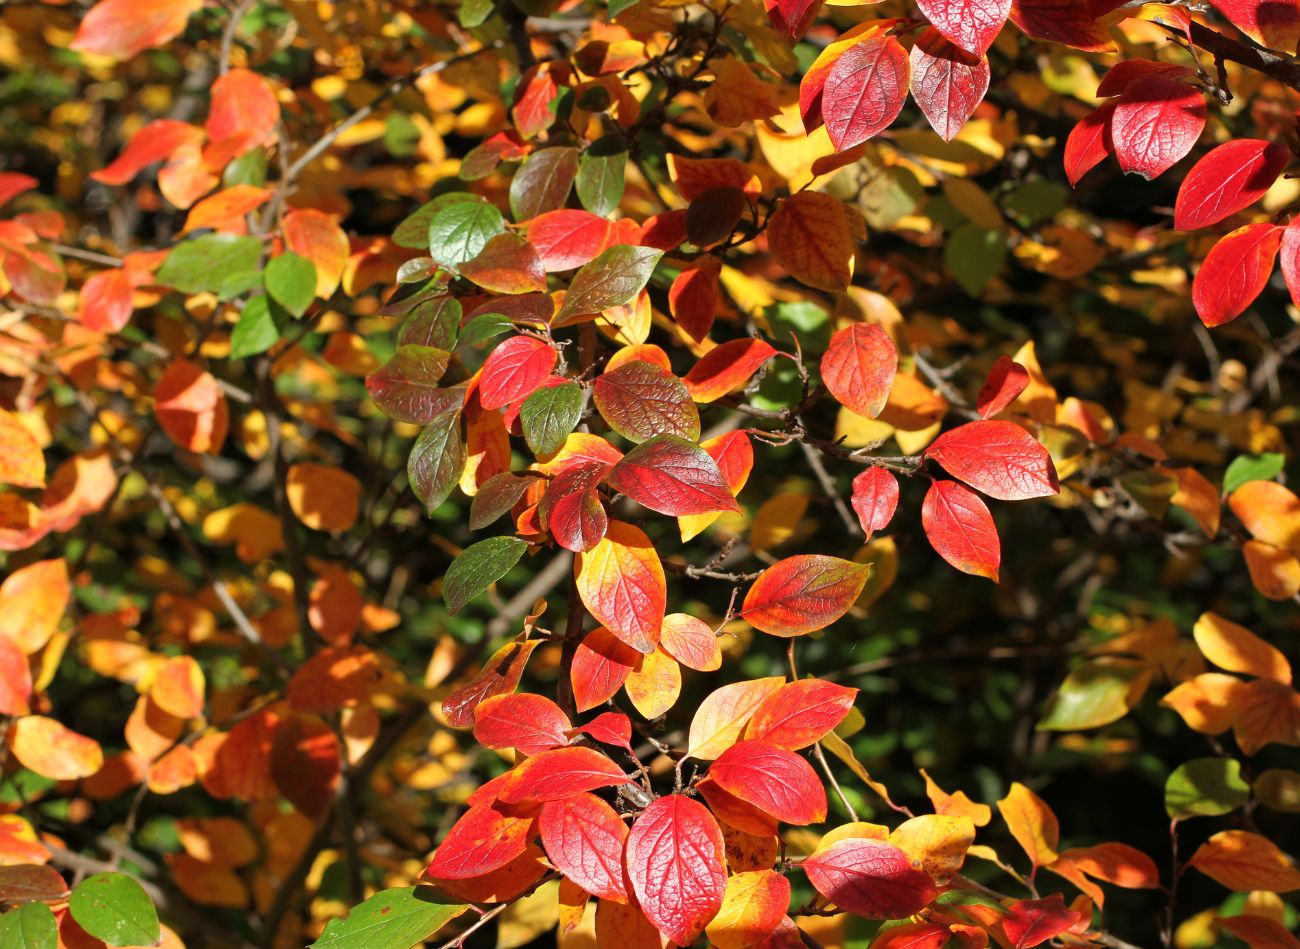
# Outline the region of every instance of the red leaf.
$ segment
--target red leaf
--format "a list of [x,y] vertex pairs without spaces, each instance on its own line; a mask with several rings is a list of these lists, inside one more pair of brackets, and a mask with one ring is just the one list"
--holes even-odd
[[605,801],[589,793],[582,793],[563,800],[549,802],[543,806],[539,818],[541,838],[548,858],[562,874],[590,895],[620,903],[628,902],[624,873],[624,851],[628,830],[616,811]]
[[938,30],[930,26],[918,38],[910,54],[910,86],[913,97],[933,129],[946,141],[952,141],[984,98],[990,84],[990,69],[987,58],[969,53],[945,39]]
[[870,566],[824,555],[796,555],[782,560],[762,572],[747,592],[741,612],[744,619],[756,628],[774,635],[792,637],[824,628],[843,616],[860,595],[870,573]]
[[1292,3],[1275,3],[1268,0],[1211,0],[1211,5],[1237,28],[1265,47],[1288,52],[1295,50],[1300,39],[1300,12]]
[[460,817],[436,851],[425,873],[431,877],[445,879],[463,879],[481,876],[498,869],[525,852],[535,829],[533,817],[519,817],[504,812],[492,804],[475,804]]
[[630,748],[632,729],[631,722],[626,714],[615,712],[605,712],[579,727],[570,730],[571,734],[583,733],[601,743]]
[[[39,183],[34,177],[16,172],[0,172],[0,206],[4,205],[17,196],[36,187]],[[93,172],[90,177],[96,177]]]
[[918,0],[918,5],[922,13],[944,37],[964,51],[981,57],[992,44],[1008,18],[1011,10],[1011,0]]
[[895,37],[881,33],[850,47],[836,60],[827,77],[821,95],[821,114],[836,150],[844,151],[872,138],[891,124],[901,111],[907,96],[909,72],[908,54]]
[[856,323],[835,333],[821,361],[821,374],[826,387],[839,402],[857,414],[870,418],[876,418],[886,405],[897,369],[898,357],[897,347],[879,324]]
[[715,461],[704,449],[694,443],[673,435],[658,435],[632,449],[606,476],[607,484],[654,512],[676,516],[722,511],[735,511],[739,509]]
[[534,640],[525,643],[511,642],[498,649],[490,658],[475,678],[446,697],[442,704],[443,713],[452,727],[461,728],[469,727],[474,723],[476,710],[479,704],[492,696],[512,692],[516,688],[531,654],[540,640]]
[[1064,170],[1072,186],[1076,186],[1085,174],[1115,150],[1111,141],[1110,124],[1116,108],[1116,102],[1109,102],[1092,111],[1075,125],[1067,138],[1064,153]]
[[585,636],[576,651],[571,671],[571,679],[577,710],[581,712],[599,706],[616,694],[638,663],[641,654],[604,628],[598,628]]
[[479,385],[480,401],[483,408],[491,410],[522,400],[535,391],[549,378],[557,360],[557,353],[551,345],[533,337],[519,335],[509,338],[495,348],[485,361],[481,372]]
[[1267,284],[1283,238],[1283,228],[1269,223],[1244,225],[1222,237],[1209,252],[1193,280],[1192,301],[1204,325],[1215,327],[1231,321],[1247,309]]
[[901,849],[883,840],[851,838],[838,841],[804,860],[802,867],[816,890],[840,909],[866,918],[897,919],[911,916],[926,906],[938,893],[929,875],[916,867]]
[[542,752],[526,760],[512,771],[510,780],[504,784],[497,799],[506,804],[560,800],[578,793],[626,783],[631,780],[616,764],[605,755],[591,748],[579,747],[568,747]]
[[1030,377],[1027,369],[1014,361],[1010,356],[1002,355],[995,362],[977,396],[976,405],[981,417],[987,419],[999,413],[1013,403],[1030,383]]
[[107,185],[125,185],[147,166],[163,160],[183,144],[200,142],[204,137],[203,129],[185,122],[168,119],[158,119],[147,124],[134,134],[125,150],[107,167],[88,176],[94,180]]
[[858,690],[817,679],[806,679],[789,683],[765,698],[754,712],[746,728],[746,739],[759,739],[790,751],[796,751],[815,743],[840,724],[852,708]]
[[1293,302],[1300,307],[1300,217],[1295,217],[1284,230],[1280,246],[1280,266]]
[[558,472],[547,486],[539,507],[539,513],[546,528],[561,547],[576,552],[591,550],[603,539],[608,528],[608,517],[596,488],[613,466],[596,461],[571,465]]
[[923,921],[910,921],[881,930],[872,943],[872,949],[940,949],[949,944],[953,934],[947,925]]
[[1292,158],[1290,150],[1283,142],[1271,142],[1255,139],[1237,139],[1216,147],[1198,161],[1188,173],[1180,187],[1175,205],[1174,226],[1182,231],[1212,225],[1248,207],[1265,194]]
[[1098,97],[1119,96],[1134,82],[1152,75],[1162,75],[1172,79],[1193,75],[1192,70],[1180,65],[1141,59],[1123,60],[1109,69],[1099,84],[1096,93]]
[[202,5],[196,0],[103,0],[86,13],[70,46],[73,50],[120,60],[129,58],[146,49],[162,45],[184,31],[190,15]]
[[943,434],[926,449],[925,454],[954,476],[987,495],[1002,500],[1020,500],[1054,495],[1060,491],[1057,473],[1047,449],[1017,423],[1004,421],[981,420],[968,423]]
[[935,481],[928,491],[922,507],[922,525],[929,542],[939,555],[956,569],[998,582],[1000,559],[1000,542],[995,525],[986,505],[974,492],[954,481]]
[[1107,28],[1094,18],[1089,4],[1083,0],[1013,0],[1010,15],[1012,22],[1027,35],[1035,39],[1060,43],[1087,51],[1107,51],[1113,48]]
[[216,80],[212,87],[212,102],[205,128],[210,141],[226,155],[237,157],[252,148],[267,143],[274,138],[276,126],[280,118],[280,107],[274,91],[265,78],[247,69],[235,68]]
[[712,349],[693,366],[682,381],[695,403],[710,403],[737,390],[746,385],[755,372],[778,352],[763,340],[752,338],[730,340]]
[[100,272],[86,280],[81,289],[78,305],[78,317],[82,324],[94,332],[107,333],[119,332],[129,321],[132,313],[132,299],[133,289],[131,277],[124,269],[115,268]]
[[722,905],[726,882],[723,836],[717,822],[703,805],[680,794],[670,794],[655,800],[639,816],[627,839],[626,868],[637,900],[646,916],[663,935],[680,945],[690,946],[700,935]]
[[670,311],[674,319],[687,335],[698,343],[707,337],[720,307],[719,277],[721,264],[717,258],[706,257],[694,266],[682,270],[674,280],[669,290],[668,297]]
[[796,41],[804,35],[821,8],[823,0],[765,0],[765,4],[772,27],[791,41]]
[[781,822],[797,825],[805,825],[826,820],[827,801],[824,789],[811,765],[802,757],[768,741],[748,739],[736,743],[722,753],[709,767],[709,776],[719,787]]
[[868,539],[877,531],[886,527],[894,515],[899,500],[899,490],[897,480],[892,473],[882,467],[874,466],[866,469],[854,478],[852,487],[851,504]]
[[1205,127],[1206,107],[1202,92],[1183,82],[1161,75],[1152,75],[1132,83],[1118,99],[1110,124],[1111,140],[1122,171],[1136,173],[1148,179],[1154,179],[1187,155]]
[[550,699],[537,694],[509,694],[490,697],[483,701],[475,711],[474,736],[481,744],[494,749],[512,748],[526,755],[535,755],[543,751],[564,746],[569,743],[568,734],[571,724],[564,712]]
[[1066,907],[1061,894],[1055,893],[1046,898],[1035,900],[1021,900],[1014,902],[1008,907],[1009,913],[1002,921],[1002,927],[1012,949],[1028,949],[1041,944],[1067,931],[1080,921],[1080,913]]
[[545,213],[529,221],[524,228],[528,239],[537,249],[546,272],[562,272],[583,266],[611,246],[615,230],[613,222],[583,210],[563,209]]

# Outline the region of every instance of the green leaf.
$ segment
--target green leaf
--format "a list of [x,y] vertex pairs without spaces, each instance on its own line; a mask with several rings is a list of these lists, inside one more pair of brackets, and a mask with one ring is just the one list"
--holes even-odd
[[1235,759],[1199,758],[1181,765],[1168,778],[1165,789],[1165,804],[1167,812],[1172,819],[1183,819],[1199,816],[1216,816],[1228,813],[1243,805],[1249,799],[1250,788],[1242,778],[1240,764]]
[[984,229],[969,223],[957,228],[950,236],[944,247],[944,263],[960,286],[972,297],[978,297],[988,282],[1002,268],[1007,252],[1006,235],[1000,231]]
[[223,281],[218,294],[218,299],[223,302],[231,300],[243,295],[253,290],[263,288],[263,272],[259,269],[253,269],[229,274]]
[[429,234],[429,226],[433,218],[439,211],[456,203],[482,201],[478,196],[466,191],[457,191],[441,195],[428,202],[403,220],[394,231],[391,239],[399,246],[410,249],[424,249],[428,246]]
[[445,902],[429,887],[405,887],[381,891],[357,906],[345,918],[332,920],[309,949],[406,949],[424,942],[467,909],[467,905]]
[[314,264],[305,257],[290,251],[270,260],[265,269],[264,281],[268,295],[295,317],[301,317],[315,297],[316,273]]
[[1253,785],[1256,796],[1263,805],[1273,810],[1286,813],[1300,813],[1300,773],[1290,769],[1273,768],[1265,771],[1256,778]]
[[225,234],[209,234],[195,239],[183,242],[170,252],[156,274],[156,283],[184,293],[195,293],[205,291],[218,292],[231,274],[256,269],[262,253],[262,244],[256,237]]
[[1242,455],[1235,458],[1229,465],[1224,476],[1223,490],[1225,494],[1230,494],[1246,483],[1253,480],[1272,480],[1284,469],[1285,457],[1282,453],[1262,453],[1258,455]]
[[602,138],[593,143],[581,157],[576,180],[576,188],[579,199],[587,210],[599,216],[609,216],[618,206],[624,193],[624,178],[628,157],[628,153],[620,137],[611,135]]
[[464,0],[459,7],[459,17],[460,25],[467,30],[483,25],[493,13],[495,8],[492,0]]
[[1143,673],[1142,664],[1126,660],[1104,658],[1082,662],[1068,674],[1056,694],[1049,702],[1043,718],[1037,726],[1040,731],[1069,731],[1100,727],[1122,718],[1131,709],[1134,687]]
[[664,252],[654,248],[630,245],[618,245],[605,251],[578,270],[573,279],[563,305],[553,321],[553,326],[564,326],[582,316],[599,313],[609,308],[631,302],[647,283]]
[[138,882],[122,873],[108,872],[89,877],[73,888],[70,899],[70,911],[74,919],[86,932],[112,946],[154,946],[161,940],[161,930],[156,910],[148,895]]
[[621,13],[635,5],[640,0],[608,0],[607,7],[610,19],[615,18]]
[[468,347],[492,339],[513,329],[513,324],[508,317],[500,314],[488,313],[475,316],[463,327],[458,343],[458,347]]
[[408,458],[408,479],[414,492],[424,505],[427,511],[431,512],[445,501],[457,484],[466,463],[466,451],[460,427],[460,412],[451,412],[437,417],[424,428],[415,443]]
[[259,295],[248,300],[241,311],[239,320],[231,335],[230,359],[239,359],[265,352],[280,339],[288,320],[285,311],[267,296]]
[[430,221],[428,233],[430,256],[439,263],[449,267],[455,267],[476,257],[492,237],[504,230],[504,220],[500,211],[488,202],[479,200],[472,202],[458,202],[437,212]]
[[58,941],[57,923],[52,911],[46,904],[37,902],[24,904],[0,916],[0,949],[57,949]]
[[584,399],[581,386],[571,381],[556,386],[544,387],[531,394],[524,402],[520,410],[520,421],[525,439],[530,449],[538,456],[550,455],[560,448],[569,434],[573,432],[581,416]]
[[431,298],[413,307],[399,333],[398,344],[427,346],[449,351],[454,347],[459,333],[462,310],[460,302],[454,297],[443,295]]
[[259,187],[265,185],[268,165],[268,157],[265,148],[253,148],[229,163],[222,174],[223,185],[227,188],[241,184]]
[[443,596],[449,611],[453,615],[499,580],[518,563],[528,545],[526,541],[512,536],[501,536],[486,539],[468,547],[456,557],[446,571],[443,584]]

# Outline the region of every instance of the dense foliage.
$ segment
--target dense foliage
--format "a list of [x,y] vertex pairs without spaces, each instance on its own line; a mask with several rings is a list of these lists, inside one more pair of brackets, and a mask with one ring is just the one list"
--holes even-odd
[[407,0],[99,0],[91,5],[13,0],[0,5],[0,798],[0,947],[205,946],[339,949],[484,946],[961,949],[1069,946],[1295,949],[1300,710],[1291,664],[1300,638],[1300,499],[1291,489],[1300,326],[1300,188],[1296,179],[1300,2],[1211,0],[1212,6],[1090,0],[712,0],[476,0],[441,6]]

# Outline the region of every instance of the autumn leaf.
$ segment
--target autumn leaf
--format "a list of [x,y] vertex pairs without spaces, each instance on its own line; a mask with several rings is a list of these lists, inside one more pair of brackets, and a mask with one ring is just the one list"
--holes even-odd
[[626,868],[637,901],[648,919],[664,936],[681,945],[688,945],[695,941],[722,907],[726,886],[723,837],[715,819],[703,805],[681,794],[669,794],[657,799],[641,812],[627,837]]
[[894,919],[909,916],[924,908],[937,894],[937,890],[927,874],[914,867],[902,850],[886,841],[856,838],[840,840],[808,857],[801,865],[816,890],[839,909],[856,915],[878,919]]
[[801,555],[787,558],[763,571],[746,593],[741,612],[745,619],[756,628],[774,635],[786,637],[798,636],[824,628],[842,617],[850,609],[865,585],[870,572],[869,566],[822,555]]

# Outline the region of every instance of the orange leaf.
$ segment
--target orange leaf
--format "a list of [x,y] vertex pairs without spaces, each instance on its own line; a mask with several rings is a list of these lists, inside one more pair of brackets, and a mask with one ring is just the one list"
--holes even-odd
[[1300,874],[1289,857],[1268,839],[1257,834],[1238,830],[1218,832],[1197,849],[1188,864],[1227,888],[1239,892],[1262,890],[1270,892],[1285,892],[1300,888]]
[[195,204],[188,214],[182,233],[204,228],[235,233],[243,233],[247,230],[245,217],[266,202],[272,194],[271,190],[250,185],[238,184],[219,192]]
[[202,668],[191,656],[177,656],[165,660],[157,667],[149,693],[152,700],[165,712],[179,719],[189,719],[202,715],[204,709],[205,679]]
[[199,0],[104,0],[92,8],[83,18],[70,47],[76,51],[118,59],[128,59],[148,48],[160,46],[184,32],[189,16],[201,6]]
[[830,292],[842,292],[847,288],[853,274],[853,259],[856,247],[846,208],[841,201],[827,194],[805,191],[782,201],[770,221],[767,232],[769,248],[776,260],[791,276],[808,286]]
[[55,719],[43,716],[33,715],[18,720],[10,733],[10,746],[13,754],[23,766],[45,777],[58,781],[85,778],[96,773],[103,765],[103,754],[100,745],[94,740],[69,729]]
[[55,632],[67,606],[71,593],[66,562],[60,558],[35,562],[11,572],[0,586],[0,633],[13,641],[24,654],[30,655],[41,649]]
[[315,265],[317,283],[315,296],[327,301],[339,286],[350,252],[350,244],[346,234],[331,215],[312,209],[292,210],[283,221],[283,232],[286,248],[308,259]]
[[1058,858],[1056,848],[1059,844],[1059,825],[1056,817],[1049,807],[1035,794],[1022,784],[1018,782],[1012,784],[1007,797],[998,801],[997,805],[1012,834],[1030,858],[1035,867],[1049,865]]
[[638,528],[620,521],[611,520],[604,538],[592,550],[578,554],[575,560],[575,576],[579,595],[590,614],[617,637],[644,655],[653,652],[658,641],[666,605],[666,580],[661,562],[648,537]]
[[781,923],[789,906],[791,891],[789,880],[770,868],[755,871],[736,873],[728,878],[721,908],[705,929],[711,944],[722,949],[745,949],[770,935]]
[[29,430],[19,422],[16,416],[7,410],[0,409],[0,483],[27,488],[44,487],[46,478],[45,460],[41,448]]
[[1225,670],[1286,683],[1293,681],[1291,667],[1280,651],[1247,629],[1212,612],[1206,612],[1199,617],[1194,627],[1194,636],[1201,651],[1210,662]]
[[229,424],[229,411],[225,397],[214,377],[191,362],[179,358],[165,370],[154,389],[155,411],[159,424],[171,439],[184,449],[197,453],[218,454],[225,440]]
[[213,84],[211,93],[212,101],[205,127],[210,141],[231,157],[236,157],[253,147],[267,143],[273,139],[275,128],[280,116],[280,108],[273,89],[264,77],[247,69],[237,68],[230,70]]
[[346,531],[354,524],[358,515],[361,485],[355,476],[339,468],[312,463],[298,463],[289,468],[286,480],[286,489],[290,506],[299,519],[310,528],[323,531]]
[[1300,547],[1300,498],[1284,486],[1272,481],[1250,481],[1235,490],[1229,498],[1229,507],[1255,539],[1275,546],[1294,550]]

